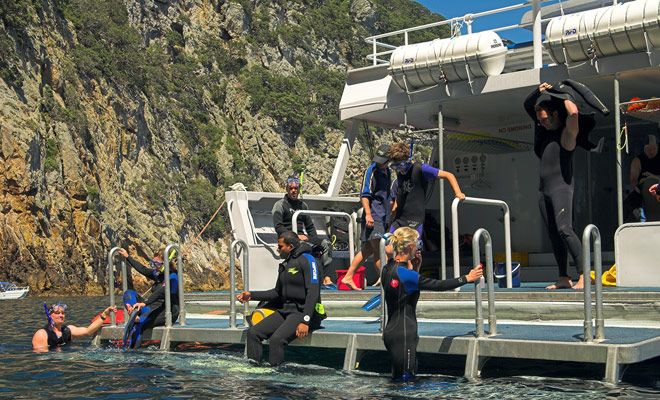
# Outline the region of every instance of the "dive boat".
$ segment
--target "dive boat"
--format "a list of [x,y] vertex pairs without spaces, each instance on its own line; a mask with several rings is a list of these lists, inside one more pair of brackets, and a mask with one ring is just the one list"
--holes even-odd
[[0,282],[0,300],[19,299],[25,298],[27,295],[29,290],[29,286],[23,287],[18,287],[12,283],[8,282]]

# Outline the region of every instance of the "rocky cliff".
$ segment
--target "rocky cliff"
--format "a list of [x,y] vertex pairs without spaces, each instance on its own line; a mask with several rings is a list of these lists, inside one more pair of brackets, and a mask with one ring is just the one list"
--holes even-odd
[[[225,189],[241,181],[251,190],[283,191],[282,181],[288,174],[305,170],[307,193],[325,192],[344,131],[336,115],[347,68],[363,65],[369,48],[362,42],[364,36],[441,19],[410,1],[269,0],[0,0],[0,274],[0,279],[31,286],[33,293],[101,294],[107,292],[106,256],[112,247],[120,246],[145,263],[160,246],[177,242],[185,250],[222,202]],[[209,290],[227,287],[229,226],[222,211],[184,258],[187,290]],[[356,191],[360,170],[368,164],[370,147],[357,144],[343,192]],[[374,132],[363,132],[361,143],[372,143]]]

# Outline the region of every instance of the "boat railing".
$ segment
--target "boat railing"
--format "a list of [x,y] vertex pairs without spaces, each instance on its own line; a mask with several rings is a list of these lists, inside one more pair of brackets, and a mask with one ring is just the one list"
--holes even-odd
[[511,240],[510,217],[510,212],[507,203],[501,200],[467,197],[464,200],[454,199],[452,203],[452,245],[453,257],[454,277],[460,276],[459,230],[458,227],[458,205],[462,203],[467,204],[477,204],[495,206],[501,207],[504,213],[504,229],[505,251],[506,288],[512,288],[511,251]]
[[[249,290],[248,275],[249,253],[247,243],[240,239],[236,239],[231,243],[230,250],[230,292],[229,296],[230,310],[230,328],[236,328],[236,280],[235,276],[236,272],[236,247],[240,246],[243,251],[242,263],[241,265],[243,273],[243,282],[244,290]],[[243,326],[248,327],[247,317],[249,313],[249,302],[245,302],[244,305]]]
[[[519,4],[476,13],[468,13],[463,16],[418,26],[366,37],[364,41],[372,46],[372,53],[366,56],[368,61],[372,61],[374,66],[381,64],[389,65],[389,59],[385,60],[378,58],[382,56],[390,55],[398,46],[382,42],[382,39],[391,38],[397,38],[403,34],[403,45],[409,45],[409,33],[424,30],[445,25],[451,25],[452,29],[452,37],[460,35],[462,27],[465,26],[468,34],[472,33],[472,24],[478,18],[506,12],[522,8],[530,7],[535,15],[540,15],[540,4],[551,1],[552,0],[533,0],[535,1],[525,2]],[[549,21],[549,19],[532,18],[532,22],[528,23],[522,23],[491,29],[490,30],[496,32],[538,25],[538,35],[534,33],[535,68],[541,67],[537,65],[536,54],[538,51],[539,63],[542,50],[541,35],[540,31],[542,22]],[[536,26],[534,30],[536,33]]]
[[[472,243],[473,251],[473,263],[475,266],[481,264],[480,255],[480,248],[479,243],[482,236],[484,238],[485,244],[486,271],[484,273],[486,276],[488,304],[488,313],[489,327],[488,336],[492,336],[497,334],[497,324],[495,311],[494,290],[493,267],[492,244],[492,240],[488,231],[483,228],[479,228],[474,234]],[[482,307],[482,301],[481,284],[482,278],[474,282],[476,317],[475,321],[476,327],[476,337],[485,337],[484,321]]]
[[[107,263],[108,275],[108,279],[110,299],[110,307],[115,307],[116,306],[114,290],[115,289],[114,284],[115,276],[114,259],[117,252],[122,249],[119,247],[113,247],[108,254]],[[127,287],[126,270],[125,259],[121,256],[121,269],[122,285],[123,293],[127,292]],[[115,313],[110,313],[110,323],[112,327],[116,327],[116,317]]]
[[601,241],[601,237],[598,229],[595,225],[591,224],[585,228],[582,237],[583,252],[582,257],[584,269],[583,273],[584,289],[584,342],[590,342],[594,341],[593,334],[592,320],[591,281],[590,273],[591,269],[591,238],[594,242],[594,262],[593,267],[595,275],[595,289],[596,305],[595,303],[596,316],[595,320],[596,330],[595,339],[598,341],[604,340],[604,323],[603,306],[602,283]]
[[[170,265],[170,257],[171,251],[175,250],[177,255],[179,312],[179,324],[183,326],[186,325],[186,317],[184,295],[184,286],[182,268],[182,254],[178,245],[172,244],[166,247],[163,255],[165,276],[169,277]],[[110,307],[116,306],[114,281],[115,277],[114,271],[115,269],[115,256],[121,247],[115,247],[110,250],[107,260]],[[165,279],[165,304],[166,310],[165,315],[167,328],[172,327],[171,298],[171,288],[169,279]],[[122,289],[124,294],[128,290],[127,283],[127,271],[124,257],[121,257],[121,263]],[[110,318],[111,327],[117,326],[115,313],[111,313]],[[128,313],[126,313],[126,318],[128,318]]]
[[354,256],[355,252],[354,241],[354,234],[356,222],[351,215],[345,212],[337,211],[327,211],[305,210],[299,210],[293,213],[292,220],[292,226],[293,232],[297,234],[297,219],[299,215],[321,216],[328,217],[340,217],[346,219],[348,223],[349,249],[348,247],[349,259],[350,263],[352,263]]
[[386,324],[386,317],[387,315],[386,310],[386,306],[384,288],[385,287],[383,282],[382,275],[384,267],[387,263],[386,247],[387,245],[387,238],[383,237],[380,241],[379,245],[380,267],[380,287],[381,303],[380,324],[380,332],[383,332],[384,328]]

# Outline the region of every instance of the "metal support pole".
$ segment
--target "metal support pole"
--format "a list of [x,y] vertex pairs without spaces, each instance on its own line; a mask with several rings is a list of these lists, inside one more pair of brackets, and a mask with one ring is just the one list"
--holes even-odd
[[[107,262],[108,280],[109,286],[110,306],[115,307],[114,282],[114,256],[117,251],[121,249],[120,247],[114,247],[108,254]],[[115,313],[110,313],[111,328],[116,326],[116,317]],[[125,276],[121,279],[125,281]]]
[[[483,228],[479,228],[473,236],[472,249],[473,247],[473,264],[477,265],[481,264],[480,255],[479,241],[482,235],[485,241],[486,269],[486,277],[488,294],[489,330],[488,336],[492,336],[497,334],[497,326],[495,310],[493,272],[492,241],[490,234]],[[475,284],[476,320],[476,337],[484,337],[484,331],[482,311],[481,291],[480,284],[481,280],[478,280]]]
[[[165,312],[166,322],[165,326],[169,329],[172,325],[171,300],[171,285],[169,277],[170,273],[170,262],[169,255],[173,249],[180,255],[181,253],[179,246],[175,244],[171,244],[166,247],[162,256],[164,261],[164,265],[165,295]],[[181,265],[176,266],[180,269]],[[178,271],[178,275],[181,273]]]
[[[247,270],[249,261],[248,256],[248,248],[247,243],[240,239],[235,239],[230,246],[230,291],[229,295],[230,311],[230,328],[235,329],[236,327],[236,302],[235,304],[236,296],[236,281],[235,277],[236,263],[236,245],[240,245],[243,250],[243,262],[242,267],[244,271]],[[247,310],[244,316],[244,326],[247,326]],[[249,306],[247,301],[245,304]],[[246,310],[250,309],[246,306]]]
[[[346,129],[335,165],[326,196],[338,196],[340,191],[343,179],[351,153],[352,149],[359,127],[359,121],[355,120],[348,120]],[[374,58],[374,65],[376,65],[376,61]],[[374,40],[374,49],[375,47],[375,38]]]
[[591,253],[590,238],[594,237],[594,266],[596,288],[595,292],[596,298],[596,340],[600,340],[604,339],[604,324],[603,307],[602,284],[601,242],[600,232],[595,225],[591,224],[585,228],[582,237],[583,252],[582,256],[584,268],[584,313],[585,317],[584,324],[584,342],[593,342],[591,299],[591,281],[590,277],[591,265],[590,255]]
[[380,284],[381,304],[380,329],[380,332],[383,332],[386,321],[386,306],[384,288],[385,284],[382,278],[384,268],[387,263],[386,247],[387,243],[387,238],[381,238],[379,245],[380,263],[381,267],[380,270],[381,286]]
[[538,69],[542,68],[542,26],[541,21],[542,17],[541,13],[540,0],[533,0],[532,7],[533,33],[533,57],[534,69]]
[[617,196],[618,222],[617,227],[623,225],[623,196],[622,189],[623,185],[622,180],[622,161],[621,152],[619,144],[620,132],[621,132],[620,109],[620,100],[619,77],[619,73],[614,73],[614,98],[615,136],[617,168],[616,172],[617,184]]
[[[445,192],[444,179],[440,179],[439,185],[440,193],[439,205],[440,219],[440,228],[441,226],[440,234],[441,262],[440,266],[441,270],[440,276],[442,280],[446,280],[446,269],[447,265],[446,254],[446,247],[445,216]],[[438,114],[438,167],[440,170],[444,170],[444,141],[443,132],[444,128],[443,125],[444,121],[443,120],[442,107],[440,104]]]
[[349,238],[349,260],[352,264],[355,253],[354,242],[354,223],[356,223],[352,218],[350,214],[344,212],[326,211],[304,210],[298,210],[293,213],[292,219],[292,228],[294,233],[298,234],[297,229],[297,220],[298,216],[302,214],[307,215],[314,215],[328,217],[341,217],[347,219],[349,231],[348,230]]

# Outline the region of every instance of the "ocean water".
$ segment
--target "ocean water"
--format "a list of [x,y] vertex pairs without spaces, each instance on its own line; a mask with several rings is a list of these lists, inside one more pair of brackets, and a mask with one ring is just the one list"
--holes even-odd
[[[465,359],[459,357],[420,357],[420,378],[414,383],[392,383],[388,375],[389,361],[385,353],[367,353],[361,364],[362,371],[350,373],[341,370],[343,352],[295,347],[287,349],[287,363],[276,368],[252,365],[243,358],[242,346],[210,346],[204,350],[184,348],[163,352],[153,346],[125,352],[113,345],[96,348],[92,347],[89,339],[82,339],[64,350],[38,354],[31,352],[31,338],[35,331],[46,323],[41,297],[1,302],[0,323],[0,398],[15,399],[151,399],[194,399],[203,398],[236,399],[393,399],[420,398],[473,399],[600,399],[607,398],[630,399],[660,399],[660,360],[653,360],[629,367],[621,384],[614,386],[601,382],[604,371],[603,366],[565,363],[546,363],[505,359],[489,360],[481,379],[471,382],[461,377]],[[49,303],[55,301],[68,303],[66,323],[81,326],[89,324],[92,317],[101,312],[108,300],[102,297],[47,298]]]

